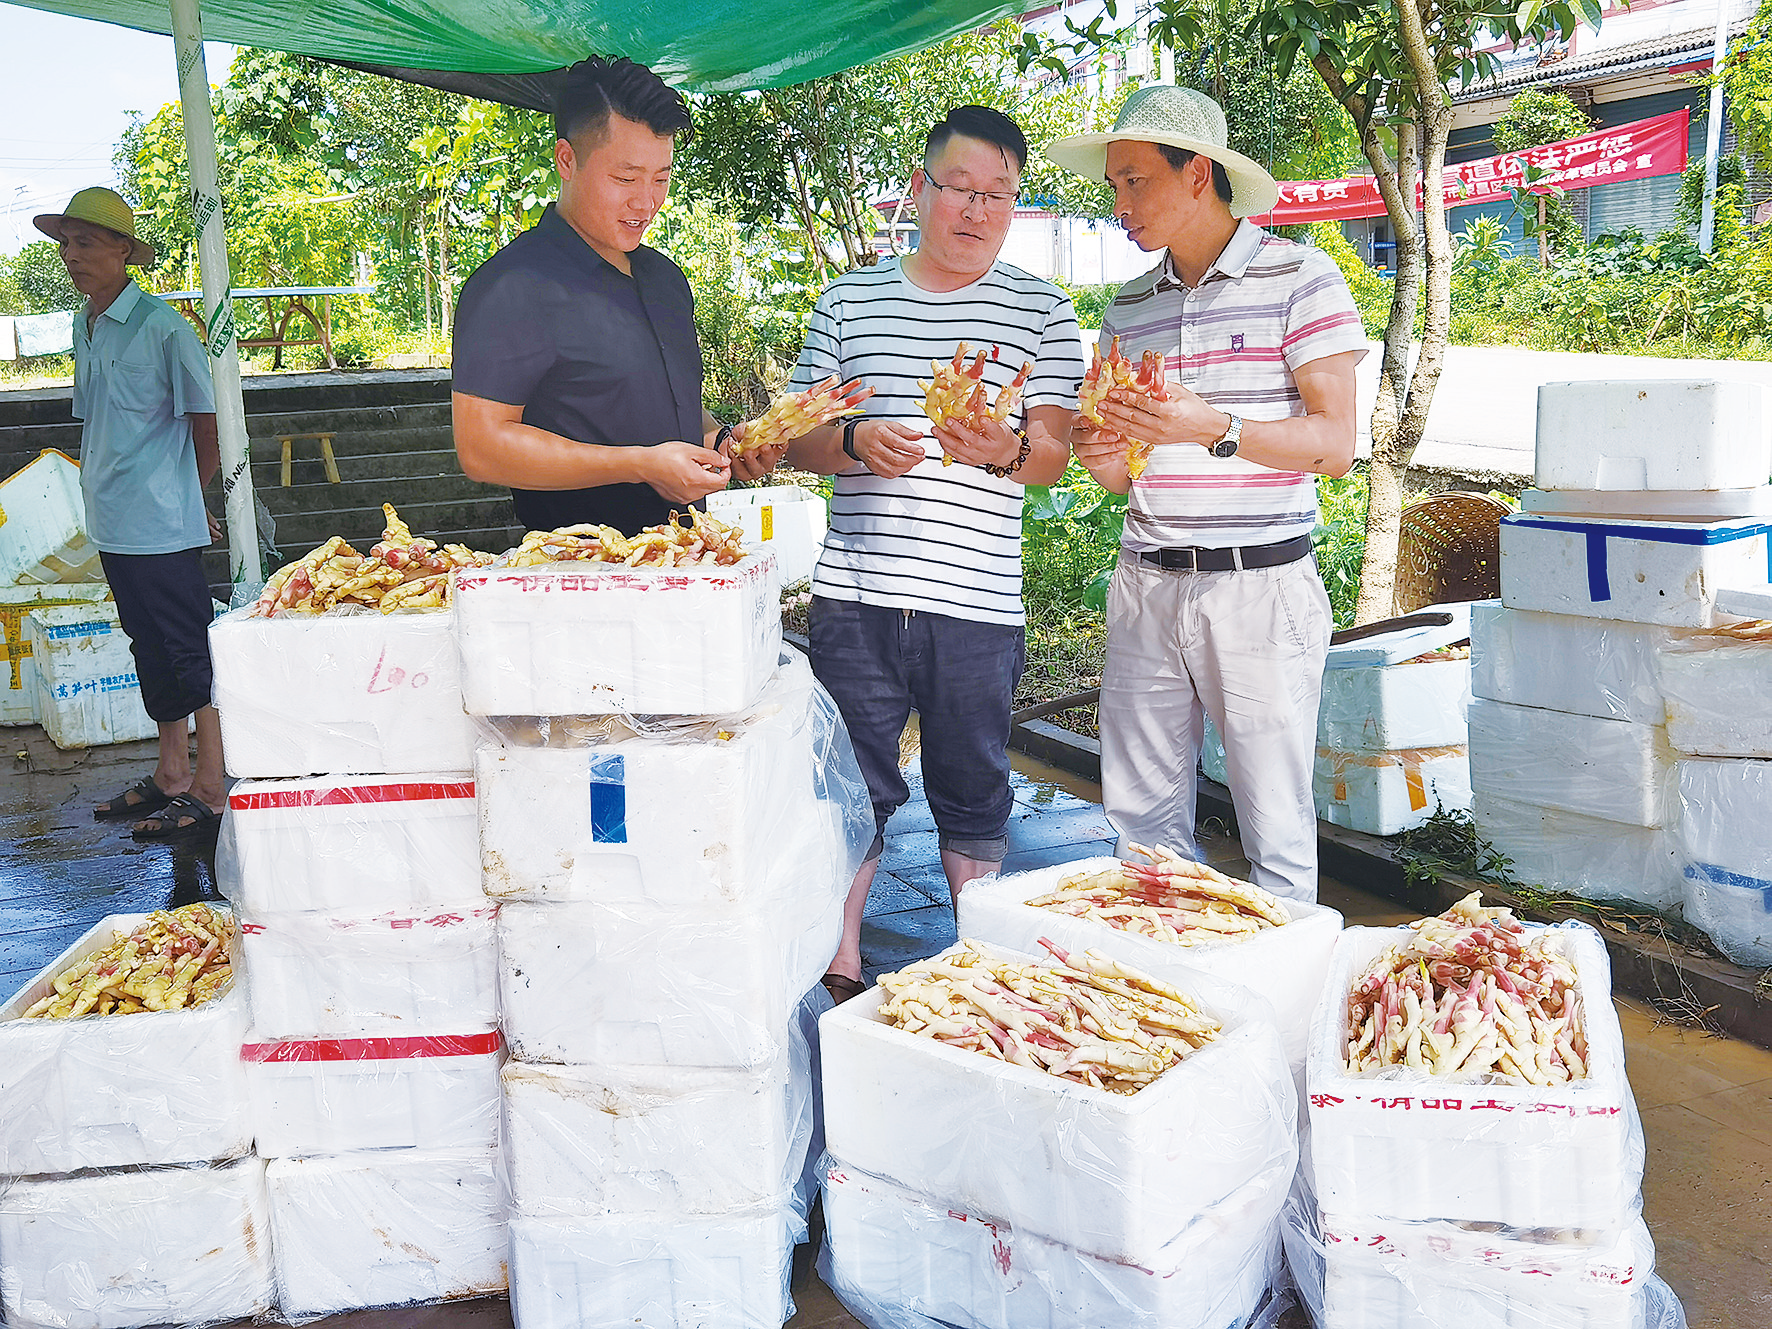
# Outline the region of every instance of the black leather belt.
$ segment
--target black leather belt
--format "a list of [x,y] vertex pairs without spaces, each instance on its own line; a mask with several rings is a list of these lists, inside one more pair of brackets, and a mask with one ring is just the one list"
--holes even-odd
[[1169,571],[1212,572],[1271,567],[1293,562],[1311,551],[1312,541],[1310,535],[1302,535],[1289,540],[1265,545],[1234,548],[1208,548],[1182,547],[1140,552],[1139,557],[1143,562]]

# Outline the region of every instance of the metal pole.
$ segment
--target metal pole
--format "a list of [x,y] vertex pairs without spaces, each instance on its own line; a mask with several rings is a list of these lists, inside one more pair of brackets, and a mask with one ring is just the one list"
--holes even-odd
[[1712,71],[1713,84],[1710,92],[1707,123],[1705,178],[1698,243],[1701,252],[1710,253],[1713,244],[1716,195],[1724,103],[1724,91],[1721,79],[1727,48],[1730,6],[1731,0],[1717,0],[1718,8],[1713,50]]
[[203,50],[199,0],[169,0],[179,81],[206,324],[216,408],[225,509],[230,549],[230,579],[236,586],[263,582],[241,383],[235,322],[230,293],[231,276],[219,189],[214,120]]

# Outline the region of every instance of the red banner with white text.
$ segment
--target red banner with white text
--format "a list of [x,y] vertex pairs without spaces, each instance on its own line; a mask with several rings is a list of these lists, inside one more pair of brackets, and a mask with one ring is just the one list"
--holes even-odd
[[[1681,172],[1687,164],[1689,110],[1683,109],[1657,117],[1601,130],[1563,142],[1447,166],[1444,195],[1447,208],[1480,204],[1506,198],[1524,183],[1524,162],[1547,172],[1538,183],[1572,189]],[[1251,219],[1260,225],[1273,226],[1380,216],[1387,213],[1374,176],[1361,176],[1338,180],[1279,182],[1280,200],[1272,212]]]

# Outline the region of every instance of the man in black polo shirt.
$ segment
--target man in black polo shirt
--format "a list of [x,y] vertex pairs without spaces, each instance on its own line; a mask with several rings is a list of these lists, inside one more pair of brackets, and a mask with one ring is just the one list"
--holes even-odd
[[734,461],[722,454],[725,431],[701,408],[702,366],[689,281],[671,260],[641,242],[668,193],[675,135],[692,130],[686,102],[651,71],[629,60],[589,57],[570,68],[555,103],[560,196],[537,223],[485,262],[464,285],[453,336],[453,426],[459,461],[470,479],[511,486],[517,520],[532,531],[596,522],[633,534],[725,486],[730,478],[751,479],[775,467],[784,447],[757,450]]

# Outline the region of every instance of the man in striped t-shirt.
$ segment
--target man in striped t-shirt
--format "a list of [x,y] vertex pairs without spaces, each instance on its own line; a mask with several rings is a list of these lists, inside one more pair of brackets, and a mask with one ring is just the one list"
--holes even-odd
[[[1102,485],[1130,497],[1122,550],[1109,595],[1109,641],[1099,710],[1104,801],[1124,843],[1161,844],[1198,855],[1193,836],[1196,769],[1205,713],[1225,738],[1228,776],[1253,880],[1279,896],[1316,899],[1316,827],[1312,780],[1321,679],[1331,625],[1327,599],[1310,554],[1316,514],[1315,476],[1346,474],[1355,448],[1355,366],[1366,350],[1362,325],[1346,284],[1326,254],[1269,235],[1246,219],[1273,207],[1278,186],[1257,164],[1227,148],[1224,113],[1202,92],[1165,86],[1142,89],[1129,98],[1112,132],[1063,139],[1046,150],[1057,164],[1113,185],[1116,216],[1140,248],[1164,253],[1159,266],[1123,286],[1103,321],[1103,341],[1118,335],[1129,360],[1155,349],[1166,365],[1167,401],[1116,389],[1102,412],[1106,427],[1078,432],[1076,454]],[[1155,445],[1138,480],[1129,478],[1128,439]]]
[[[1024,660],[1020,543],[1024,485],[1053,483],[1069,462],[1068,430],[1084,365],[1071,301],[1053,285],[996,260],[1012,217],[1028,145],[1013,120],[987,107],[957,107],[929,132],[924,161],[909,182],[920,225],[916,252],[841,276],[818,299],[791,385],[804,389],[833,374],[874,388],[865,417],[812,431],[788,446],[790,464],[834,477],[828,534],[813,579],[810,637],[813,670],[839,704],[871,792],[878,833],[909,793],[899,768],[899,739],[911,707],[919,713],[923,775],[951,895],[1000,864],[1007,847],[1009,712]],[[921,410],[932,361],[951,361],[960,343],[988,352],[983,378],[990,400],[1031,362],[1020,406],[1003,422],[933,428]],[[824,982],[838,1001],[860,991],[860,918],[884,841],[879,834],[851,889],[840,949]]]

